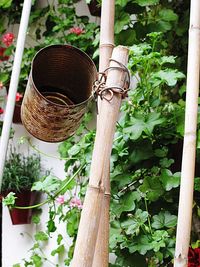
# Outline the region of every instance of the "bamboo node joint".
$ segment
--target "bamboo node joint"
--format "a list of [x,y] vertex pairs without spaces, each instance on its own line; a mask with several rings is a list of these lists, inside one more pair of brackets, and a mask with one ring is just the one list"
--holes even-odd
[[101,192],[105,192],[105,188],[104,187],[100,185],[98,186],[88,185],[88,188],[95,191]]

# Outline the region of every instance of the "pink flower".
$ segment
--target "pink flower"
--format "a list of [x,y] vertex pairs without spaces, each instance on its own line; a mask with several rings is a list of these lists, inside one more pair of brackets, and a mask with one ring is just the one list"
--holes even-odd
[[1,47],[0,48],[0,61],[5,61],[9,59],[9,56],[4,55],[4,53],[6,49],[7,48]]
[[76,34],[77,36],[82,34],[86,32],[85,31],[79,27],[74,27],[70,29],[69,32],[72,33]]
[[57,197],[56,200],[60,205],[64,204],[65,202],[64,196],[62,195],[61,195]]
[[0,106],[0,115],[4,113],[4,108],[3,110]]
[[0,89],[4,88],[3,87],[3,83],[4,82],[0,81]]
[[14,38],[14,34],[10,32],[11,33],[7,33],[2,36],[2,41],[8,48],[13,42]]
[[76,196],[72,198],[70,202],[70,206],[71,208],[76,207],[79,209],[82,209],[83,205],[81,201],[78,197],[77,197]]
[[23,95],[17,92],[16,97],[16,102],[19,102],[23,96]]

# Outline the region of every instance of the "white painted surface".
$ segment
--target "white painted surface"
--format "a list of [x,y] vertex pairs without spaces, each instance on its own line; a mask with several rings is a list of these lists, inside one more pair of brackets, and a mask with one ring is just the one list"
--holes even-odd
[[[7,207],[3,207],[2,238],[2,267],[10,267],[19,262],[28,255],[28,250],[32,247],[33,243],[31,236],[33,236],[36,230],[35,224],[25,225],[12,225],[9,213]],[[65,178],[64,165],[64,161],[58,159],[47,157],[41,155],[42,165],[47,169],[52,169],[52,172],[61,179]],[[31,142],[38,148],[48,154],[54,156],[59,157],[59,153],[57,151],[58,144],[52,144],[43,142],[31,137]],[[17,144],[21,136],[30,136],[22,125],[18,124],[12,124],[15,131],[14,140],[13,139],[14,144]],[[41,221],[40,228],[44,230],[46,225],[45,224],[47,220],[48,216],[48,209],[46,205],[43,208],[43,212],[41,217]],[[47,255],[51,252],[51,250],[56,248],[56,240],[52,239],[47,245],[44,250]],[[58,231],[66,236],[65,225],[61,224]],[[21,147],[21,152],[27,153],[27,144],[23,144]],[[50,267],[54,265],[47,263],[49,265],[44,265],[44,267]],[[67,242],[70,244],[70,240],[66,235]],[[60,267],[65,265],[58,261]],[[30,148],[30,152],[35,152],[32,149]],[[53,260],[54,258],[50,256]]]

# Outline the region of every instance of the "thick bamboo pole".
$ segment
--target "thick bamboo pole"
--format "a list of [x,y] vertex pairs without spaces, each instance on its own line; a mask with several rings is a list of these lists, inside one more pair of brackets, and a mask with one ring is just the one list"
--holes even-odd
[[189,38],[188,57],[187,80],[186,102],[185,119],[185,129],[183,150],[180,193],[179,204],[178,219],[176,241],[176,245],[174,265],[176,267],[187,267],[187,258],[189,245],[190,241],[191,223],[192,216],[193,194],[194,175],[195,167],[196,141],[197,117],[198,104],[199,86],[200,57],[200,0],[191,0],[190,21]]
[[[97,238],[100,219],[105,189],[104,188],[104,178],[107,174],[107,166],[110,159],[113,138],[115,129],[115,125],[117,120],[121,103],[121,95],[115,94],[110,102],[102,98],[101,109],[95,141],[91,166],[89,185],[86,194],[82,212],[75,249],[71,267],[91,267],[93,263],[94,252]],[[115,86],[123,86],[125,78],[125,72],[118,69],[111,69],[108,74],[106,86],[110,87]],[[128,48],[121,46],[114,48],[112,55],[112,58],[126,65],[128,60]],[[115,61],[111,61],[110,66],[119,66]]]
[[[99,227],[94,256],[93,263],[92,267],[107,267],[109,260],[109,220],[110,198],[110,174],[109,161],[105,169],[105,175],[104,180],[105,192],[102,205],[102,209]],[[109,60],[111,57],[114,46],[114,22],[115,4],[115,0],[102,0],[101,15],[100,39],[100,53],[99,68],[99,72],[103,72],[109,65]],[[99,114],[101,113],[101,100],[99,100]],[[97,121],[100,119],[98,114]],[[98,124],[97,127],[98,129]]]
[[114,22],[115,4],[115,0],[102,0],[101,15],[100,37],[100,53],[99,70],[100,72],[105,70],[105,68],[107,68],[109,64],[109,60],[112,54],[112,51],[114,47]]

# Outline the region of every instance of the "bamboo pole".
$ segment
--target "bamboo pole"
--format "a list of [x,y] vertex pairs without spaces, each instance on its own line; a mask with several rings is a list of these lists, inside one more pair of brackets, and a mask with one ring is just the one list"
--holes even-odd
[[[94,256],[93,263],[92,267],[107,267],[109,260],[109,224],[110,218],[109,220],[110,200],[110,167],[109,162],[105,168],[105,177],[102,179],[104,180],[105,192],[102,204],[102,209],[99,227]],[[103,72],[109,65],[109,60],[111,57],[114,46],[114,22],[115,4],[115,0],[103,0],[101,8],[101,16],[100,39],[100,53],[99,68],[99,72]],[[101,100],[99,100],[98,106],[99,114],[101,114]],[[98,121],[100,116],[98,114],[97,119],[97,129],[98,127]]]
[[21,18],[20,24],[17,41],[13,67],[10,82],[9,91],[4,119],[0,145],[0,152],[1,150],[0,157],[0,192],[1,190],[3,176],[3,173],[6,156],[10,133],[10,129],[11,127],[13,114],[14,110],[16,94],[19,81],[20,69],[23,54],[26,35],[29,19],[31,8],[31,0],[24,0],[23,8]]
[[191,0],[190,20],[189,39],[188,56],[187,79],[186,104],[185,117],[185,129],[182,160],[181,181],[179,202],[178,221],[177,225],[176,244],[174,267],[187,267],[188,250],[190,241],[191,224],[192,214],[193,197],[194,177],[195,167],[196,145],[196,138],[198,106],[199,84],[200,58],[200,0]]
[[[102,98],[101,109],[101,113],[99,119],[94,146],[92,161],[91,165],[89,185],[86,194],[80,221],[77,239],[75,247],[74,256],[72,262],[72,267],[91,267],[93,263],[94,252],[97,238],[100,219],[102,207],[102,203],[105,191],[104,186],[104,178],[107,174],[107,168],[111,153],[116,121],[117,121],[121,102],[121,95],[115,94],[110,102]],[[118,69],[111,69],[108,74],[106,86],[123,86],[125,78],[125,72]],[[128,48],[121,46],[114,48],[112,55],[112,58],[126,65],[128,60]],[[120,66],[113,61],[111,61],[110,66]]]
[[99,70],[100,72],[104,71],[109,65],[109,60],[112,54],[112,53],[114,46],[114,22],[115,4],[115,0],[102,0],[101,15],[100,37],[100,51]]

